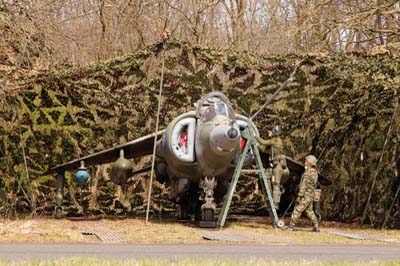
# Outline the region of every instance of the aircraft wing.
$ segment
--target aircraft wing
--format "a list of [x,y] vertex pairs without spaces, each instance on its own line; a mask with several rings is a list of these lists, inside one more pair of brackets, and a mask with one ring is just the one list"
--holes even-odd
[[152,166],[151,168],[151,166],[146,166],[140,169],[135,170],[132,172],[132,176],[136,176],[134,175],[145,173],[151,171]]
[[297,176],[301,176],[304,171],[304,165],[300,162],[295,160],[290,157],[286,156],[286,162],[289,169],[292,174]]
[[[153,133],[137,139],[128,142],[124,144],[113,147],[81,158],[62,164],[56,166],[51,168],[43,174],[48,175],[52,174],[59,173],[66,171],[77,170],[80,166],[80,162],[84,161],[86,167],[93,165],[103,164],[113,162],[119,158],[120,154],[120,150],[123,149],[125,158],[129,159],[147,155],[152,154],[153,150],[154,140],[155,134]],[[165,130],[161,130],[156,134],[158,139],[161,137]]]
[[[303,163],[300,162],[295,160],[290,157],[286,156],[286,162],[292,176],[293,175],[298,177],[302,177],[301,176],[304,171],[304,167]],[[332,182],[326,177],[320,174],[319,173],[318,180],[321,185],[328,186],[332,184]],[[267,165],[268,161],[267,158],[269,158],[269,154],[265,152],[259,152],[264,155],[261,156],[264,165]]]

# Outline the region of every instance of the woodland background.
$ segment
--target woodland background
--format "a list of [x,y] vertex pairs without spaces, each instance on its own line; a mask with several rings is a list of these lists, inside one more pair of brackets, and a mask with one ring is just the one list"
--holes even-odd
[[[139,137],[154,130],[157,95],[161,69],[161,56],[165,53],[166,63],[165,88],[161,125],[165,126],[176,115],[189,109],[203,94],[213,90],[221,90],[231,99],[236,110],[245,115],[253,114],[271,93],[288,77],[295,66],[301,64],[295,79],[270,107],[258,117],[256,121],[263,134],[270,122],[280,122],[287,154],[297,159],[311,152],[322,156],[319,169],[335,183],[324,189],[323,212],[325,218],[349,222],[364,221],[380,227],[387,214],[389,227],[400,227],[398,220],[400,179],[399,117],[398,102],[399,95],[400,1],[375,1],[237,0],[137,1],[86,0],[18,1],[0,0],[0,183],[1,213],[10,217],[22,213],[51,214],[54,207],[54,178],[41,175],[49,166]],[[142,215],[149,183],[144,179],[133,179],[125,189],[108,183],[108,165],[91,169],[93,178],[86,187],[78,187],[69,180],[66,192],[66,211],[70,216],[81,212],[130,215]],[[257,179],[248,177],[242,180],[232,211],[239,213],[266,213]],[[166,200],[167,194],[163,185],[155,184],[152,213],[174,212],[175,208]],[[164,52],[161,38],[170,35]],[[146,158],[136,162],[137,168],[149,162]]]

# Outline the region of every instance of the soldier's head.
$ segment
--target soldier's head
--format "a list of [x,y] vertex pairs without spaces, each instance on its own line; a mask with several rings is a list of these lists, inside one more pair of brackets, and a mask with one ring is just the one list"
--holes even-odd
[[305,160],[304,165],[307,166],[312,166],[316,167],[318,161],[316,157],[314,155],[310,154],[311,155],[307,155],[305,158]]
[[279,126],[278,124],[274,124],[271,128],[272,129],[268,130],[268,136],[271,137],[275,137],[279,136]]

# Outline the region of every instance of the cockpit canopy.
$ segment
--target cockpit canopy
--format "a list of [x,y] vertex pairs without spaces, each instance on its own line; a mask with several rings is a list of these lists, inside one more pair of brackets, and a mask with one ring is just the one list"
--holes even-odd
[[197,111],[196,116],[201,119],[202,122],[213,121],[216,116],[220,116],[227,117],[231,120],[235,120],[235,113],[232,108],[229,100],[226,96],[219,92],[212,92],[203,97],[198,101],[197,106]]

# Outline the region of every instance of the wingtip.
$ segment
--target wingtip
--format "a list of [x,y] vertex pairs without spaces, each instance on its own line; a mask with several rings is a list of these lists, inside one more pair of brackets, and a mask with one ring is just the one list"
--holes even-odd
[[52,168],[51,168],[41,174],[41,176],[50,175],[54,175],[60,173],[61,173],[64,171],[56,168],[58,167],[54,167]]

